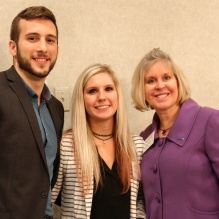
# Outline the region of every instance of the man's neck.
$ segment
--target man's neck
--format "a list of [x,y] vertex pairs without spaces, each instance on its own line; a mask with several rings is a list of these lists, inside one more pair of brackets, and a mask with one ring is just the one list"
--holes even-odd
[[41,95],[44,85],[46,78],[39,78],[32,75],[19,68],[19,67],[15,65],[15,68],[17,72],[27,85],[37,94],[40,99]]

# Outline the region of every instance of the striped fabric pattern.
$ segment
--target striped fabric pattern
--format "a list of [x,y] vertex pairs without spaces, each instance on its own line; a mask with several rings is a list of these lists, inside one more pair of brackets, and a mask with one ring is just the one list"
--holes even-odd
[[[61,219],[89,219],[90,217],[92,203],[93,193],[93,182],[91,182],[92,187],[84,197],[81,187],[81,178],[77,176],[76,166],[74,152],[72,146],[72,134],[68,132],[62,139],[61,145],[60,160],[60,165],[58,177],[56,184],[53,189],[52,194],[52,200],[54,203],[61,189]],[[142,218],[146,218],[145,213],[142,192],[138,193],[139,189],[139,180],[134,177],[131,181],[131,196],[130,217],[131,219]],[[145,141],[139,136],[133,136],[136,147],[137,154],[140,162]]]

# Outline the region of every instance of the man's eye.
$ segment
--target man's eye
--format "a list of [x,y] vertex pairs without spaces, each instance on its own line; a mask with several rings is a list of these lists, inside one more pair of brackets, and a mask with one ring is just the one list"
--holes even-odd
[[53,39],[48,39],[47,41],[50,43],[55,43],[55,40]]
[[36,41],[37,40],[36,37],[29,37],[28,40],[31,41]]

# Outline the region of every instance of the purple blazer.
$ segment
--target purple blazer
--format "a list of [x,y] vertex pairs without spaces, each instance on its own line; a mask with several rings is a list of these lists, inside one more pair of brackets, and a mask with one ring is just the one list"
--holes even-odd
[[159,138],[157,131],[159,123],[159,118],[155,112],[152,124],[145,129],[140,135],[144,138],[149,148],[143,152],[141,164],[142,184],[146,206],[147,219],[219,219],[219,111],[211,108],[199,106],[195,101],[189,99],[184,102],[172,127],[166,138]]

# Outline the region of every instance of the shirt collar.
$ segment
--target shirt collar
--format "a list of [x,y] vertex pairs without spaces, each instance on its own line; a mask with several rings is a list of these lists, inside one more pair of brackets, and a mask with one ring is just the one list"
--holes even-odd
[[181,107],[177,117],[172,127],[169,132],[168,137],[170,140],[174,142],[180,146],[183,146],[188,138],[189,135],[194,124],[199,111],[201,107],[193,100],[190,98],[184,102]]
[[[189,99],[185,101],[182,105],[174,123],[167,136],[165,137],[180,146],[183,146],[185,143],[191,130],[194,123],[200,107],[195,101],[190,98]],[[159,136],[157,130],[159,126],[159,118],[157,114],[157,113],[154,114],[152,125],[152,130],[154,130],[154,140],[159,138]]]
[[45,101],[49,101],[51,99],[51,95],[52,96],[48,87],[45,83],[44,85],[41,96]]
[[[49,89],[47,85],[45,83],[41,94],[41,96],[42,100],[46,102],[50,100],[52,95],[51,94]],[[39,96],[26,84],[26,83],[23,79],[22,80],[27,91],[29,96],[32,98],[35,98]]]

